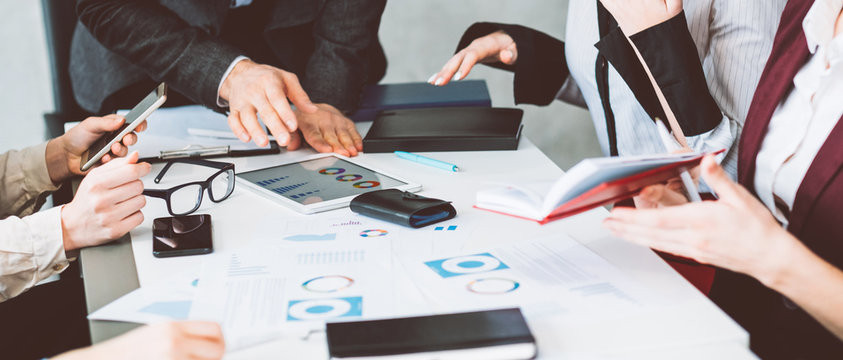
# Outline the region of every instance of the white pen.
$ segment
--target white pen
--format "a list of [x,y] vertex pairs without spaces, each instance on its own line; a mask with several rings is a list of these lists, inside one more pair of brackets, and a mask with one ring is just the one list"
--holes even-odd
[[[668,152],[671,152],[682,148],[675,141],[668,131],[667,128],[660,118],[656,118],[655,120],[659,135]],[[695,185],[691,176],[687,170],[683,170],[680,174],[680,178],[691,201],[694,202],[701,202],[702,200]]]

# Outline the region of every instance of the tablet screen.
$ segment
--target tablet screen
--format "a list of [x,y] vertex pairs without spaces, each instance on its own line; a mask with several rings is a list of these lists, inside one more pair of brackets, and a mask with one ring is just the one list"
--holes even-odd
[[332,156],[242,173],[238,177],[284,197],[304,205],[333,200],[376,190],[385,189],[406,185],[406,183],[342,159]]

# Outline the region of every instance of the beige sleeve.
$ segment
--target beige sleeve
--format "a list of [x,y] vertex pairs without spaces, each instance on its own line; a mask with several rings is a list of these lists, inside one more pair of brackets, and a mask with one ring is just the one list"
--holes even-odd
[[21,218],[13,216],[0,220],[0,302],[7,300],[27,290],[43,279],[62,271],[67,267],[69,262],[66,258],[63,242],[61,220],[61,207],[57,207]]
[[13,150],[0,155],[0,219],[12,216],[24,216],[34,213],[43,205],[50,192],[55,191],[58,187],[52,183],[47,168],[45,155],[47,142],[18,151]]

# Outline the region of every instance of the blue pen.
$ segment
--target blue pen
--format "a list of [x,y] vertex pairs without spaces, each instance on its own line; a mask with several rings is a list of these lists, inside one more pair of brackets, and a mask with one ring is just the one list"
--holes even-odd
[[401,151],[395,151],[394,153],[400,158],[426,165],[449,171],[457,172],[459,169],[456,165],[419,155],[407,152]]

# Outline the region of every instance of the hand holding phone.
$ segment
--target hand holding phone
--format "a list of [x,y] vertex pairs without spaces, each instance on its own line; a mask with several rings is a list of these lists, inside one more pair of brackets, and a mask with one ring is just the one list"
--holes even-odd
[[151,92],[125,116],[125,123],[118,130],[105,134],[96,142],[91,147],[82,157],[81,165],[80,169],[83,173],[98,163],[110,150],[112,145],[122,140],[128,134],[135,130],[148,116],[162,105],[166,100],[167,87],[165,83],[161,83],[156,89]]

